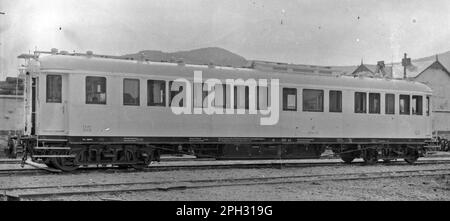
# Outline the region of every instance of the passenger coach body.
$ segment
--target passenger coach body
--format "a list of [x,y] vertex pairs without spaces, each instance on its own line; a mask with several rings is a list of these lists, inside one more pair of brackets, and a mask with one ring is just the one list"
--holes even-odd
[[[420,83],[401,80],[336,76],[320,76],[309,74],[268,72],[244,68],[218,67],[99,58],[90,56],[50,55],[29,62],[26,72],[26,135],[30,138],[24,143],[29,152],[43,156],[48,164],[53,164],[44,156],[62,154],[75,157],[69,162],[72,166],[106,162],[114,164],[136,164],[146,157],[154,157],[157,150],[181,150],[216,157],[231,157],[235,158],[250,157],[318,157],[326,145],[339,153],[351,150],[360,154],[366,154],[365,147],[377,150],[394,150],[406,154],[408,149],[420,150],[426,140],[431,138],[430,88]],[[204,80],[218,78],[225,86],[226,79],[243,79],[268,80],[269,86],[258,86],[254,94],[256,103],[257,114],[249,114],[252,88],[246,89],[239,86],[226,87],[224,91],[215,94],[214,107],[226,107],[233,110],[240,109],[246,114],[174,114],[171,105],[177,92],[171,90],[172,82],[183,78],[193,83],[194,72],[200,71]],[[274,125],[261,125],[260,119],[269,116],[258,110],[265,110],[275,102],[279,102],[279,120]],[[189,104],[193,108],[203,108],[208,92],[205,88],[196,89],[196,84],[192,84],[193,99]],[[270,82],[274,79],[279,80],[278,97],[269,96],[272,89]],[[34,149],[39,146],[48,147],[38,154]],[[54,160],[59,167],[68,163],[61,160]],[[131,150],[133,156],[126,156],[127,148]],[[53,147],[63,146],[64,153]]]

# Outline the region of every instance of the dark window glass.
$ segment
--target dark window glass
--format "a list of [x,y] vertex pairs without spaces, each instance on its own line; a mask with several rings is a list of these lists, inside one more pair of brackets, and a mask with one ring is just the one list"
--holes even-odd
[[140,87],[139,83],[140,83],[138,79],[124,79],[123,84],[123,104],[129,106],[139,106],[140,104]]
[[399,111],[401,115],[409,115],[410,113],[410,96],[408,95],[400,95],[399,103],[400,111]]
[[283,88],[283,110],[286,111],[296,111],[297,109],[297,89],[293,88]]
[[[172,86],[174,82],[172,81],[170,81],[169,84],[169,96],[170,94],[169,98],[170,98],[169,102],[169,106],[172,106],[172,101],[174,97],[183,91],[185,86],[184,84],[180,86],[178,91],[172,91]],[[180,100],[178,105],[175,105],[175,107],[183,107],[184,103],[184,99],[182,99]],[[178,81],[177,84],[180,84]]]
[[369,113],[374,114],[380,114],[380,94],[378,93],[369,93]]
[[412,96],[412,114],[415,115],[423,115],[423,103],[422,96]]
[[355,113],[367,113],[366,104],[367,98],[367,94],[364,92],[355,92]]
[[245,88],[245,109],[248,110],[249,108],[249,88],[247,85]]
[[166,97],[166,83],[165,81],[155,80],[148,80],[147,83],[147,100],[148,106],[166,106],[166,101],[165,103]]
[[104,77],[86,77],[86,104],[106,104],[106,78]]
[[226,109],[227,109],[227,96],[228,96],[227,94],[229,90],[228,88],[227,90],[228,86],[227,84],[223,84],[222,86],[223,92],[223,108]]
[[427,109],[426,110],[427,116],[430,116],[430,97],[428,96],[426,97],[427,103],[427,108],[426,106]]
[[342,92],[340,91],[330,91],[329,94],[329,112],[342,112]]
[[46,102],[49,103],[62,103],[62,76],[58,75],[47,75],[46,80]]
[[303,89],[303,111],[308,112],[322,112],[324,111],[323,106],[324,91],[322,90]]
[[395,95],[393,94],[386,94],[385,97],[385,113],[388,114],[395,114]]

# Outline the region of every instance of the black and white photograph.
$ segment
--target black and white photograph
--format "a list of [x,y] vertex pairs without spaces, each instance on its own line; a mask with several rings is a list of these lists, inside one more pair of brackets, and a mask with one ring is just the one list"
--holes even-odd
[[[177,202],[170,210],[173,216],[206,218],[214,216],[252,216],[269,217],[280,212],[272,202],[325,201],[450,201],[450,0],[444,0],[104,0],[0,0],[0,201],[126,201]],[[216,202],[199,206],[191,204],[200,201]]]

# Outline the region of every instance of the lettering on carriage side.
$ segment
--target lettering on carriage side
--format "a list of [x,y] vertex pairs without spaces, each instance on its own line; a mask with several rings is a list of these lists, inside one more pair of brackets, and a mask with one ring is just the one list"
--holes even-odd
[[[225,83],[218,79],[211,79],[203,80],[202,71],[194,71],[194,78],[193,83],[197,85],[202,85],[200,94],[196,96],[192,92],[192,83],[186,79],[180,78],[174,81],[170,88],[170,92],[177,92],[171,101],[171,108],[173,113],[177,115],[186,114],[205,114],[209,115],[216,114],[220,115],[224,114],[229,115],[238,114],[242,115],[247,113],[252,115],[261,114],[260,125],[274,125],[278,123],[279,119],[279,109],[280,105],[279,94],[279,79],[271,79],[269,84],[267,79],[259,79],[258,81],[254,79],[225,79]],[[267,109],[257,108],[257,103],[258,86],[270,89],[270,93],[267,93]],[[236,93],[241,94],[244,92],[248,98],[245,102],[246,108],[238,107],[243,102],[237,102],[233,100],[239,96],[234,94],[237,87]],[[208,92],[207,96],[203,98],[203,92]],[[192,101],[194,101],[195,104],[192,112]],[[220,103],[223,105],[216,104],[216,100]],[[225,90],[226,86],[230,90]],[[228,99],[221,98],[226,96]],[[223,99],[221,103],[219,99]],[[247,90],[242,89],[247,88]]]
[[92,126],[91,125],[87,125],[83,124],[82,127],[82,132],[92,132]]

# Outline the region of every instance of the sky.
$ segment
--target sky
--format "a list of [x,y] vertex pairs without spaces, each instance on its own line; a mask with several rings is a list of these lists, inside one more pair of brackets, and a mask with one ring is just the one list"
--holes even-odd
[[358,65],[363,58],[365,63],[375,63],[381,60],[388,62],[400,60],[405,52],[413,59],[432,55],[450,50],[450,0],[276,0],[103,0],[0,0],[0,12],[7,13],[0,16],[0,80],[6,76],[16,76],[19,63],[17,55],[38,49],[48,51],[52,48],[69,51],[84,52],[91,50],[99,54],[121,55],[146,50],[158,50],[169,52],[207,47],[221,47],[238,54],[250,60],[264,60],[303,64],[326,65]]

